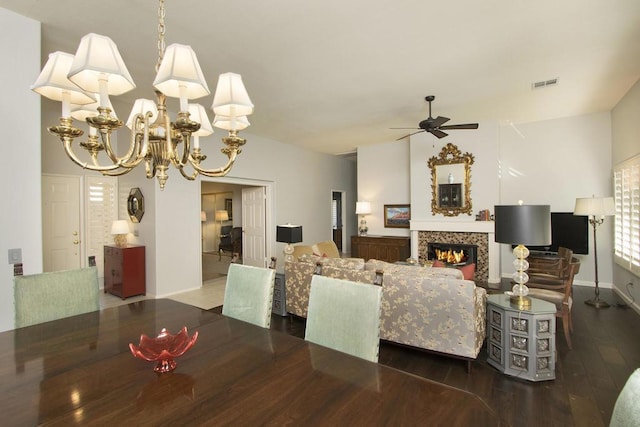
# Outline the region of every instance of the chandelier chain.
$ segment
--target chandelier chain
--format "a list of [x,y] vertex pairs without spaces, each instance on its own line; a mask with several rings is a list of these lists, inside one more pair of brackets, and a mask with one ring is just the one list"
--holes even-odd
[[156,73],[159,70],[163,57],[165,49],[165,42],[164,38],[165,32],[165,9],[164,5],[166,0],[159,0],[158,19],[158,61],[156,65]]

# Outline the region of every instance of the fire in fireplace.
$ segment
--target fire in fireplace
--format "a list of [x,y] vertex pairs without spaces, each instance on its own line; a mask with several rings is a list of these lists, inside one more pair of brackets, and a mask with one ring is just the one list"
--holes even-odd
[[477,245],[450,243],[428,243],[427,248],[427,260],[438,260],[447,264],[456,265],[465,265],[473,263],[477,264]]

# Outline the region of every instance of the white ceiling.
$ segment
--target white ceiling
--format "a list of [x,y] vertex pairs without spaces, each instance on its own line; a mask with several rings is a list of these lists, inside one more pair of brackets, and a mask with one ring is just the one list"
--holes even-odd
[[[229,71],[240,73],[256,107],[248,133],[333,154],[353,152],[357,146],[392,141],[410,132],[389,127],[413,127],[428,115],[425,95],[436,95],[432,115],[451,117],[449,124],[502,120],[520,123],[610,110],[640,77],[640,0],[316,0],[166,0],[166,43],[190,44],[195,50],[212,92],[215,88],[218,74]],[[110,36],[117,45],[138,87],[123,98],[153,97],[152,86],[157,58],[157,0],[0,0],[0,6],[43,22],[43,64],[48,53],[57,50],[74,53],[82,35],[92,32]],[[532,91],[532,82],[559,77],[559,85]],[[210,108],[212,95],[197,101]],[[119,113],[120,117],[128,117],[128,110]]]

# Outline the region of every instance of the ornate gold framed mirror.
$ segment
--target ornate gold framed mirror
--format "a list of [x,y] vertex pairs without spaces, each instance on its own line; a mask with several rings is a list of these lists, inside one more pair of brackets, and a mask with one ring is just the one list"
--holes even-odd
[[463,154],[454,144],[448,143],[441,151],[438,156],[431,157],[428,162],[431,171],[432,185],[432,194],[431,209],[433,214],[442,214],[446,216],[457,216],[465,213],[472,216],[472,203],[470,193],[471,182],[470,180],[471,166],[474,162],[474,156],[468,152]]

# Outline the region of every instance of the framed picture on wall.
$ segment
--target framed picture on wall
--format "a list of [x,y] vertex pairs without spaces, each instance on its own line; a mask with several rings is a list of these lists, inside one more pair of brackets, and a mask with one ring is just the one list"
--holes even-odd
[[232,212],[232,199],[225,199],[224,202],[225,210],[227,211],[229,220],[232,220],[233,217]]
[[409,228],[410,214],[410,205],[393,204],[395,205],[384,205],[384,228]]

